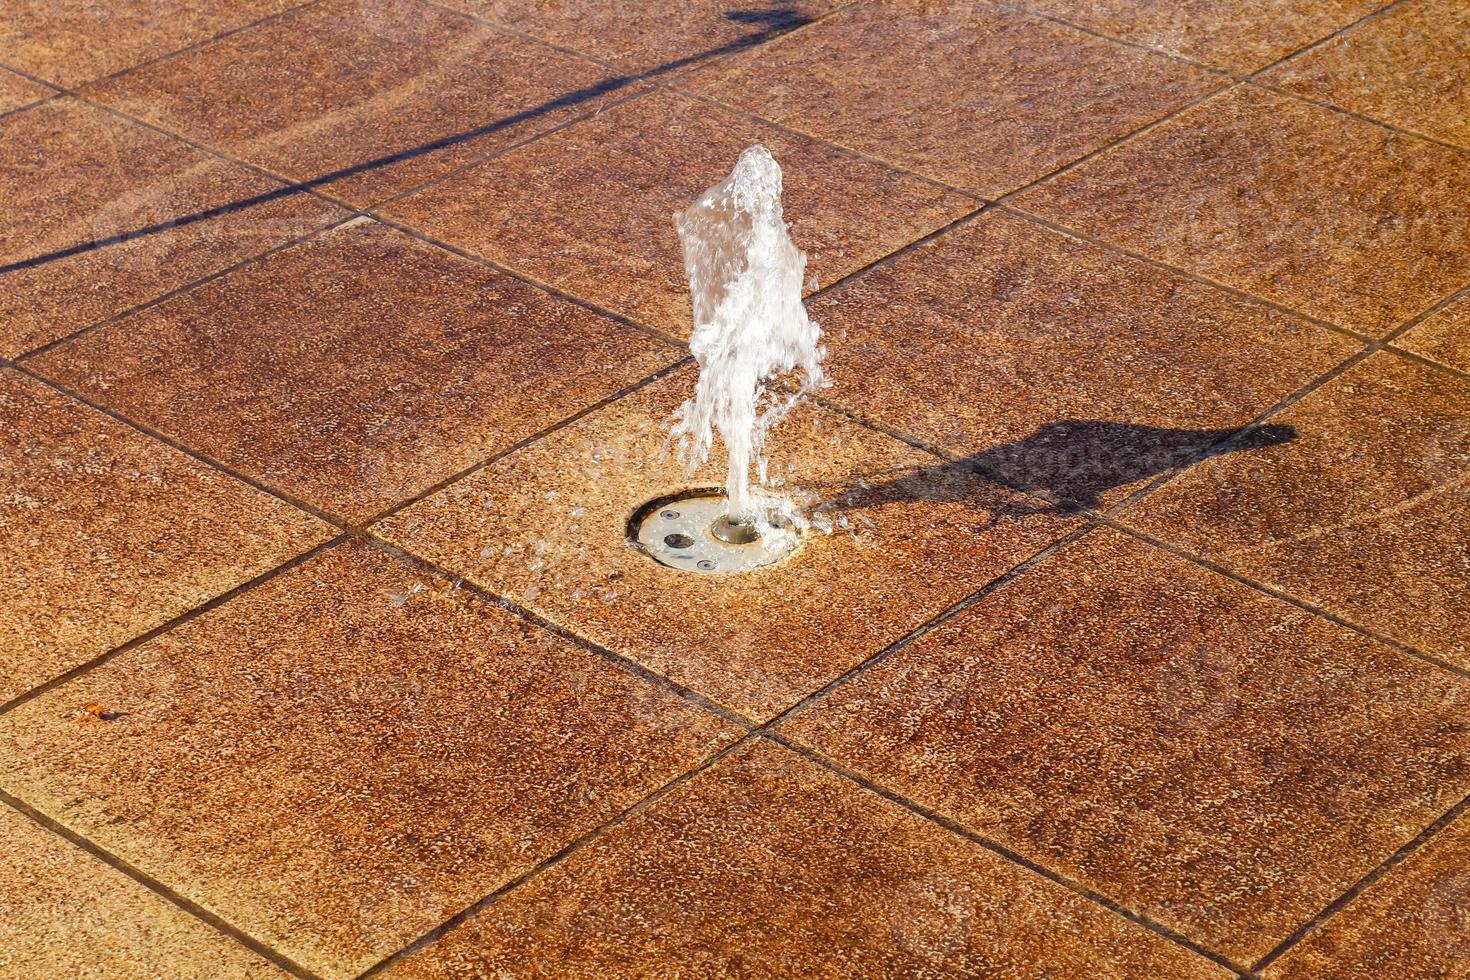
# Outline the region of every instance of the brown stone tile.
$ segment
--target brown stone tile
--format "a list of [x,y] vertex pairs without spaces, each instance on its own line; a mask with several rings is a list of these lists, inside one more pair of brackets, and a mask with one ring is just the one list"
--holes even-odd
[[1147,498],[1125,514],[1126,520],[1224,566],[1422,650],[1470,669],[1470,457],[1470,381],[1386,353],[1377,355],[1310,395],[1273,420],[1296,428],[1297,441],[1268,451],[1213,458]]
[[771,473],[825,504],[834,532],[809,534],[798,552],[782,562],[735,576],[690,574],[661,566],[624,543],[628,519],[644,502],[689,488],[720,485],[724,458],[688,478],[677,461],[663,456],[665,421],[692,389],[693,371],[684,371],[612,404],[390,518],[381,532],[393,541],[752,718],[767,718],[912,630],[1063,533],[1070,524],[987,482],[935,465],[937,460],[834,414],[812,408],[789,419],[772,435]]
[[0,807],[0,956],[0,968],[13,977],[99,977],[250,978],[283,978],[288,975],[252,952],[107,865],[7,807]]
[[812,304],[811,314],[826,330],[834,386],[828,398],[1015,480],[1088,506],[1109,504],[1248,421],[1361,347],[1309,323],[1001,212],[991,212],[863,276]]
[[[32,261],[32,266],[0,272],[0,356],[16,356],[331,222],[346,213],[306,194],[293,195],[199,220],[192,217],[271,192],[281,185],[239,167],[213,158],[178,141],[76,101],[65,98],[0,119],[0,195],[10,205],[0,211],[0,266]],[[56,254],[97,241],[143,231],[129,241],[71,255]]]
[[15,371],[6,368],[0,376],[0,556],[0,703],[171,619],[329,538],[331,528]]
[[1091,30],[1186,57],[1240,74],[1258,70],[1384,6],[1382,0],[1172,0],[1167,3],[1140,3],[1135,0],[1028,0],[1028,5]]
[[353,520],[364,519],[678,359],[676,350],[532,287],[363,218],[50,351],[31,362],[36,369],[275,488]]
[[1212,977],[1228,975],[1208,961],[769,742],[743,747],[620,826],[387,972],[392,977],[686,975],[709,976],[1059,976]]
[[658,77],[753,46],[811,20],[844,0],[792,0],[768,7],[742,0],[682,0],[631,4],[602,0],[448,0],[450,5],[526,33],[615,64],[629,72],[650,73]]
[[1156,119],[1222,83],[1215,74],[989,4],[928,2],[924,0],[869,0],[795,34],[694,73],[691,84],[711,96],[764,117],[988,197],[1014,190]]
[[[0,784],[35,807],[313,971],[330,976],[354,975],[677,776],[735,734],[728,725],[598,657],[369,547],[348,542],[0,717]],[[113,706],[112,721],[75,716],[84,701]]]
[[0,19],[0,59],[18,68],[66,86],[74,86],[163,55],[292,7],[301,0],[108,0],[104,2],[56,2],[52,0],[21,0],[7,5]]
[[1019,197],[1017,206],[1094,236],[1351,329],[1380,336],[1470,281],[1470,172],[1465,154],[1326,109],[1244,86],[1203,103],[1167,123]]
[[514,37],[461,14],[415,0],[329,0],[97,87],[87,94],[164,127],[296,180],[314,180],[349,168],[364,168],[320,186],[324,192],[362,206],[439,176],[478,157],[548,129],[629,90],[596,64]]
[[43,100],[54,94],[52,90],[13,72],[0,69],[0,113],[8,113],[30,104]]
[[671,215],[728,174],[742,150],[755,142],[767,145],[784,169],[785,212],[797,246],[808,252],[810,285],[844,276],[978,206],[976,201],[804,137],[794,136],[679,95],[656,93],[635,100],[479,166],[384,209],[385,214],[672,335],[687,335],[691,316],[681,251]]
[[1461,298],[1412,328],[1393,343],[1397,346],[1464,372],[1470,373],[1470,298]]
[[1321,100],[1438,139],[1470,148],[1470,7],[1459,0],[1414,0],[1397,5],[1383,14],[1266,74],[1261,81],[1313,99]]
[[1412,980],[1470,978],[1470,870],[1470,822],[1462,816],[1358,897],[1264,972],[1268,980],[1310,980],[1327,977],[1337,980]]
[[1470,789],[1470,685],[1460,678],[1180,559],[1103,529],[1081,539],[804,711],[781,729],[868,777],[1241,963],[1263,955]]

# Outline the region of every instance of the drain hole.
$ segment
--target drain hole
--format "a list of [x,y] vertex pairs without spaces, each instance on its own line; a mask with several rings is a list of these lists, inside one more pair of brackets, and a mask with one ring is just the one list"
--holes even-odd
[[675,510],[669,509],[661,512],[660,516],[666,520],[676,520],[680,517],[680,513]]
[[665,536],[663,540],[668,547],[676,549],[686,549],[690,547],[694,544],[694,540],[690,535],[679,533],[673,533]]

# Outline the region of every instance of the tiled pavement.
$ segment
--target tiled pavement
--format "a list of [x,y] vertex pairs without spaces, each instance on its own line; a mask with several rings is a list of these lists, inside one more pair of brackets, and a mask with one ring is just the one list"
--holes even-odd
[[[1470,23],[1457,0],[1083,0],[620,4],[597,0],[364,0],[0,3],[0,449],[0,976],[460,976],[784,975],[1470,977],[1470,75]],[[663,421],[692,385],[678,248],[668,217],[758,140],[784,163],[793,236],[811,255],[810,308],[828,332],[834,386],[786,424],[771,447],[778,472],[834,523],[785,562],[730,580],[679,577],[623,546],[628,515],[649,498],[714,481],[663,456]]]

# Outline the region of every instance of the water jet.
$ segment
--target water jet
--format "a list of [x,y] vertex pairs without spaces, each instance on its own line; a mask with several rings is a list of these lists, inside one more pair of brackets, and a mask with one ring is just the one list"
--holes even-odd
[[[681,516],[671,523],[652,503],[640,509],[631,537],[662,564],[699,571],[735,571],[770,563],[794,549],[800,523],[789,501],[772,492],[763,453],[766,437],[809,391],[825,385],[820,327],[809,319],[801,299],[807,258],[791,241],[781,206],[782,172],[767,149],[752,145],[742,153],[728,178],[704,192],[689,208],[675,215],[691,295],[694,323],[689,347],[700,369],[695,394],[673,416],[671,434],[690,473],[707,461],[717,437],[729,456],[724,489],[678,496],[681,506],[668,508]],[[693,543],[681,548],[668,544],[669,538]]]

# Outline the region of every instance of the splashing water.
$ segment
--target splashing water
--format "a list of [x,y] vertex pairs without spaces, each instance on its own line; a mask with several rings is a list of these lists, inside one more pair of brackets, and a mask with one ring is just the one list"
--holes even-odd
[[672,435],[680,444],[684,461],[692,471],[707,460],[717,432],[729,455],[726,485],[730,520],[765,523],[774,498],[751,492],[750,471],[754,464],[762,491],[769,488],[763,449],[767,435],[807,392],[825,385],[820,327],[808,318],[801,299],[807,257],[791,242],[781,207],[782,173],[767,149],[757,145],[744,150],[730,176],[675,216],[692,297],[694,318],[690,349],[700,368],[696,393],[674,415]]

